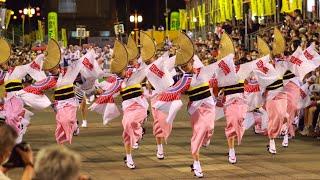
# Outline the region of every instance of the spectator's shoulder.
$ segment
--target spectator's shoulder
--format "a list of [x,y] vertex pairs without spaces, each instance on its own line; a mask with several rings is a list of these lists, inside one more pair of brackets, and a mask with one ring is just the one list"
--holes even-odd
[[0,180],[10,180],[10,178],[8,177],[0,171]]

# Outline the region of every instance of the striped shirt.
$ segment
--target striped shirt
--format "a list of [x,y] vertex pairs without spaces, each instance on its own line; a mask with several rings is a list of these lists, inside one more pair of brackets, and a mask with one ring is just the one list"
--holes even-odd
[[176,84],[171,87],[166,91],[162,93],[160,93],[157,99],[160,101],[164,101],[168,102],[171,101],[178,100],[181,98],[181,94],[185,92],[185,91],[189,89],[192,78],[192,74],[186,73],[185,72],[182,77]]

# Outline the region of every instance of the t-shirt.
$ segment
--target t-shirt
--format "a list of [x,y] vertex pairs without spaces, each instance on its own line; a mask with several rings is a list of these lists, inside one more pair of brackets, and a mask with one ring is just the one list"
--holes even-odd
[[10,178],[9,178],[4,174],[2,174],[4,173],[0,171],[0,180],[10,180]]

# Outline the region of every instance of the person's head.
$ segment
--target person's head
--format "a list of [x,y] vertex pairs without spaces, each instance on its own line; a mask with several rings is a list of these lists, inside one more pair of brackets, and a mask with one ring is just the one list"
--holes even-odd
[[76,153],[63,146],[54,145],[41,149],[37,155],[35,163],[35,178],[33,179],[40,180],[44,179],[49,180],[62,180],[60,179],[69,180],[75,180],[79,178],[80,168],[80,162],[81,164],[80,156]]
[[251,53],[251,60],[256,60],[258,56],[258,51],[256,50],[252,50]]
[[5,124],[1,124],[3,125],[0,125],[0,165],[5,164],[8,160],[11,154],[12,150],[15,145],[16,138],[18,137],[17,133],[16,132],[11,126]]
[[192,58],[189,62],[181,66],[181,69],[186,72],[188,73],[192,73],[193,71],[193,65],[194,61]]
[[292,52],[293,52],[301,45],[301,41],[298,39],[297,39],[293,41],[291,47]]
[[6,63],[1,64],[0,67],[1,69],[7,71],[9,69],[9,65],[7,61]]

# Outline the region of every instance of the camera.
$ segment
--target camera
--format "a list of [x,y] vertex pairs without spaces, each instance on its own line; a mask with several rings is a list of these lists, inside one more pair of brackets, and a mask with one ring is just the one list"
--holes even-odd
[[25,167],[25,165],[22,159],[20,154],[17,149],[19,149],[26,152],[30,150],[30,144],[26,143],[27,142],[22,142],[22,143],[15,145],[15,147],[13,149],[9,159],[8,162],[3,165],[3,167],[10,169],[10,168],[14,168]]

